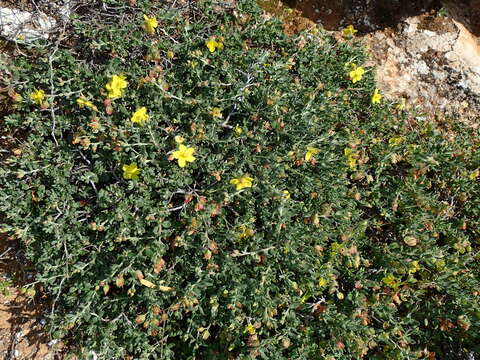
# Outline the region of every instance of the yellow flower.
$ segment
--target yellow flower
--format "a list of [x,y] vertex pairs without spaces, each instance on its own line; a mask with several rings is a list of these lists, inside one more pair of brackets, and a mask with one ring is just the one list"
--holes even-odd
[[348,37],[353,36],[357,33],[358,29],[357,31],[353,26],[354,25],[350,25],[348,26],[342,30],[343,35]]
[[140,170],[137,166],[136,163],[132,163],[129,165],[123,165],[122,168],[124,172],[123,174],[123,178],[126,179],[130,179],[137,180],[140,172]]
[[166,54],[169,59],[173,59],[175,55],[173,51],[167,51],[167,52]]
[[216,42],[215,38],[210,38],[209,40],[205,42],[205,44],[211,53],[215,52],[217,48],[218,49],[223,49],[223,43],[220,41]]
[[469,179],[472,180],[477,180],[475,179],[479,176],[480,172],[480,169],[478,169],[469,174]]
[[133,123],[137,123],[143,126],[144,123],[147,119],[148,121],[149,115],[147,114],[147,110],[146,107],[141,107],[135,111],[131,118],[131,120]]
[[245,332],[249,334],[250,335],[255,335],[256,331],[255,327],[252,325],[250,324],[245,327]]
[[282,194],[283,192],[282,199],[286,200],[290,199],[291,195],[289,191],[288,190],[284,190],[283,189]]
[[241,225],[240,224],[239,229],[241,232],[239,235],[239,238],[243,239],[254,235],[254,231],[246,226],[247,225]]
[[77,104],[80,108],[87,107],[95,111],[97,111],[98,110],[96,106],[91,102],[84,97],[83,96],[79,98],[76,101]]
[[211,110],[210,114],[214,117],[218,118],[222,118],[222,113],[220,108],[216,107],[215,107]]
[[191,148],[189,148],[182,144],[180,144],[178,150],[173,152],[173,158],[178,160],[178,164],[181,168],[185,167],[187,162],[192,162],[196,159],[193,155],[195,151],[195,149],[190,147]]
[[43,90],[42,89],[36,90],[38,89],[34,89],[34,93],[33,91],[30,95],[31,100],[35,101],[37,104],[41,106],[43,103],[44,98],[45,100],[45,94]]
[[349,76],[352,82],[352,83],[356,83],[356,82],[361,80],[363,75],[364,75],[365,71],[362,67],[358,67],[354,64],[351,64],[352,68],[353,69],[349,72]]
[[178,144],[182,144],[185,140],[182,136],[178,136],[178,135],[174,137],[175,142]]
[[239,125],[236,125],[234,129],[235,134],[238,136],[240,136],[242,134],[243,130]]
[[372,104],[376,104],[380,103],[380,101],[382,97],[380,94],[378,89],[375,89],[373,94],[371,98],[371,100]]
[[353,151],[351,148],[345,148],[344,150],[344,154],[347,159],[347,164],[351,169],[355,169],[357,160],[357,156]]
[[307,147],[307,151],[304,158],[305,158],[305,161],[310,161],[313,156],[317,155],[320,151],[320,149],[312,147]]
[[409,274],[412,274],[416,272],[421,269],[421,266],[420,266],[418,261],[412,261],[410,265],[409,270],[408,269]]
[[245,188],[249,188],[252,187],[252,182],[253,178],[249,177],[244,175],[244,176],[230,180],[230,184],[234,185],[236,188],[236,190],[241,190]]
[[155,16],[150,18],[146,15],[144,15],[144,28],[147,33],[151,35],[153,35],[155,32],[155,28],[159,27]]
[[123,95],[123,89],[127,88],[128,83],[123,75],[113,75],[109,82],[105,86],[108,91],[108,98],[117,98]]
[[404,142],[405,140],[406,139],[402,136],[397,136],[399,137],[393,137],[389,139],[389,145],[392,146],[397,146]]
[[326,279],[322,277],[322,278],[319,279],[318,285],[319,287],[323,287],[327,285],[327,281]]
[[396,279],[394,275],[390,274],[388,275],[382,279],[382,282],[388,286],[394,289],[398,288],[400,284],[398,280]]

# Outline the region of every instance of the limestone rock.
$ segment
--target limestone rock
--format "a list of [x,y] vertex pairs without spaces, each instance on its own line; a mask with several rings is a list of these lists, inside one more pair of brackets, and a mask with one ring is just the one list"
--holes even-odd
[[0,9],[0,35],[9,40],[23,42],[30,42],[42,39],[48,39],[49,33],[56,27],[56,20],[44,14],[38,14],[4,7]]

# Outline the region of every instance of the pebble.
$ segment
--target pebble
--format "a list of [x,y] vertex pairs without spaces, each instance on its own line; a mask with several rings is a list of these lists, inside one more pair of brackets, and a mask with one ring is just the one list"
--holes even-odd
[[60,341],[56,339],[54,339],[50,341],[46,344],[50,347],[51,347],[55,345]]

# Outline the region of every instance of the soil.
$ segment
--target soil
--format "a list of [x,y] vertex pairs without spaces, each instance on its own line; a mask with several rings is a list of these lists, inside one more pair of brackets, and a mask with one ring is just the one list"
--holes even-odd
[[368,1],[362,0],[296,0],[295,8],[301,11],[304,16],[319,24],[326,30],[337,30],[351,24],[356,28],[362,32],[368,32],[396,26],[400,22],[409,17],[433,10],[437,10],[441,8],[440,0],[412,0],[408,1],[394,0],[372,0]]
[[36,8],[35,3],[29,0],[0,0],[0,7],[13,8],[25,11],[34,11]]
[[[33,280],[32,269],[26,262],[18,241],[8,237],[4,234],[0,234],[0,359],[11,360],[15,359],[30,360],[46,360],[61,359],[61,345],[52,340],[45,328],[46,321],[43,314],[48,308],[48,302],[40,295],[27,294],[25,286]],[[22,133],[13,133],[6,130],[3,125],[3,118],[13,111],[15,106],[11,91],[8,87],[8,82],[7,74],[0,72],[0,163],[17,151],[26,135]],[[7,63],[15,57],[27,53],[35,57],[35,51],[23,49],[18,45],[0,38],[0,62]],[[26,11],[36,11],[35,2],[28,0],[0,0],[0,7],[6,7],[15,8]],[[4,221],[0,215],[0,224]]]
[[27,264],[17,241],[2,234],[0,238],[0,359],[45,360],[61,359],[61,344],[58,344],[50,338],[45,330],[46,321],[42,315],[46,311],[48,302],[40,295],[34,295],[26,293],[24,286],[33,280],[32,268]]

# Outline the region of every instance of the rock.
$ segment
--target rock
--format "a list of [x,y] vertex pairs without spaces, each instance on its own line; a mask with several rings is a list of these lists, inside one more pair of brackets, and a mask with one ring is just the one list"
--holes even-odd
[[54,339],[50,341],[46,344],[50,347],[52,347],[56,345],[59,341],[58,339]]
[[59,23],[68,20],[72,9],[74,5],[74,0],[63,0],[65,1],[56,3],[54,11],[56,16],[50,16],[40,11],[30,12],[12,8],[0,7],[0,36],[12,41],[23,43],[32,43],[38,40],[48,40],[51,33],[57,30]]
[[56,20],[42,13],[38,14],[33,13],[16,9],[6,8],[0,8],[0,35],[9,40],[28,43],[43,39],[48,39],[50,33],[55,27],[57,23]]
[[461,120],[469,121],[477,118],[480,111],[480,46],[476,37],[467,30],[463,25],[448,18],[428,15],[423,15],[405,19],[403,26],[399,26],[396,31],[378,31],[364,36],[363,40],[370,49],[371,59],[367,65],[376,66],[378,87],[387,99],[397,101],[401,98],[407,99],[407,104],[433,115],[440,113],[455,115],[459,115]]
[[455,21],[460,23],[464,26],[473,34],[480,37],[480,0],[444,0],[446,9],[449,16],[453,18]]
[[480,75],[480,38],[475,36],[467,30],[467,28],[460,23],[455,22],[455,23],[459,30],[457,39],[452,49],[452,51],[447,54],[447,59],[453,62],[461,62],[473,72]]

